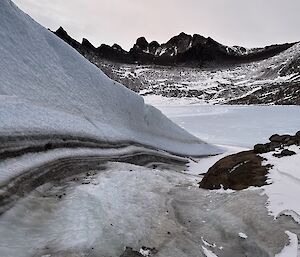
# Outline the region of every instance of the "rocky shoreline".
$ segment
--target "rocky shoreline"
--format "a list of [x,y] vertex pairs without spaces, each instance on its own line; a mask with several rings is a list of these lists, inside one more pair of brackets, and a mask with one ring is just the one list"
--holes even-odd
[[261,154],[270,152],[274,152],[273,156],[280,158],[287,156],[295,155],[296,153],[284,148],[294,145],[300,146],[300,130],[294,135],[280,135],[276,134],[271,136],[268,143],[255,145],[253,150],[242,152],[228,156],[220,160],[212,166],[204,176],[203,180],[199,184],[201,188],[213,190],[224,188],[224,189],[241,190],[246,189],[252,186],[259,187],[266,185],[269,171],[272,167],[269,165],[263,165],[264,158],[259,155]]

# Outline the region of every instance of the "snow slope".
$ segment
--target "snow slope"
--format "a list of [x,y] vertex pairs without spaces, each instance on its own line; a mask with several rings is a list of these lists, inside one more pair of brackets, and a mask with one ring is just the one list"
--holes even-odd
[[10,0],[0,0],[0,7],[0,96],[0,128],[1,138],[25,135],[30,139],[29,135],[69,135],[107,142],[117,142],[122,141],[139,143],[153,148],[165,150],[180,155],[208,155],[217,153],[219,150],[203,142],[185,131],[173,123],[152,106],[145,105],[143,99],[116,82],[111,80],[81,56],[77,52],[22,12]]

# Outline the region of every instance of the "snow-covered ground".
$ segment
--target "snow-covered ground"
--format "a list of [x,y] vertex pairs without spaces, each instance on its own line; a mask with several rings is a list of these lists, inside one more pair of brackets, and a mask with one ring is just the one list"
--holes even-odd
[[286,233],[289,237],[289,245],[288,245],[279,253],[274,256],[277,257],[289,257],[293,256],[298,257],[299,255],[299,251],[298,240],[297,235],[294,234],[288,231],[286,231]]
[[[288,156],[280,158],[273,156],[274,152],[261,155],[266,159],[265,164],[269,164],[273,166],[270,172],[269,176],[269,180],[271,185],[265,187],[265,191],[269,198],[268,208],[271,214],[277,217],[280,215],[289,215],[293,217],[296,222],[300,223],[300,205],[299,201],[300,189],[300,147],[294,145],[286,148],[287,149],[296,153],[296,154],[292,156]],[[278,150],[277,153],[281,151],[282,150]]]

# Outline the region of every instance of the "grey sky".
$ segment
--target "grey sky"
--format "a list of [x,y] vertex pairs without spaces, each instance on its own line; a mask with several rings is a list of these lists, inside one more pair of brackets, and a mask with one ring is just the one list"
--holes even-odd
[[19,7],[43,25],[52,29],[57,29],[61,24],[68,32],[79,41],[84,37],[88,38],[95,46],[105,43],[110,44],[117,43],[126,49],[130,48],[139,36],[145,36],[149,41],[156,40],[161,43],[166,41],[171,37],[183,31],[189,34],[200,34],[206,36],[210,36],[220,42],[229,45],[240,45],[248,47],[262,46],[270,44],[296,41],[300,41],[300,32],[299,28],[300,22],[300,0],[178,0],[13,0]]

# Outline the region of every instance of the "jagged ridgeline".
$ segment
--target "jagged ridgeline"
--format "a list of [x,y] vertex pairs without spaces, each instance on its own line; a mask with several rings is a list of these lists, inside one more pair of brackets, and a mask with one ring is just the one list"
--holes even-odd
[[300,43],[290,43],[250,49],[238,46],[229,47],[221,44],[210,38],[206,38],[196,34],[192,36],[182,33],[163,44],[153,41],[149,43],[144,37],[139,38],[130,51],[126,51],[116,44],[109,46],[104,44],[97,48],[92,45],[86,38],[80,43],[69,36],[63,28],[59,28],[55,33],[74,48],[86,58],[102,70],[106,75],[147,98],[163,101],[187,99],[188,102],[199,103],[226,104],[261,104],[300,105]]
[[172,65],[195,66],[197,67],[205,65],[220,65],[226,63],[232,64],[256,61],[271,57],[291,47],[295,43],[289,43],[278,45],[273,45],[262,48],[257,48],[249,49],[238,46],[229,47],[219,43],[210,37],[206,38],[198,34],[190,35],[183,33],[173,37],[166,43],[160,44],[156,41],[148,42],[144,36],[137,39],[135,44],[129,51],[125,51],[122,47],[117,44],[110,46],[103,44],[99,47],[93,46],[87,39],[83,39],[81,44],[69,36],[67,32],[61,27],[54,33],[84,55],[94,55],[98,57],[112,61],[129,64],[138,64],[147,65],[151,64],[160,65]]

